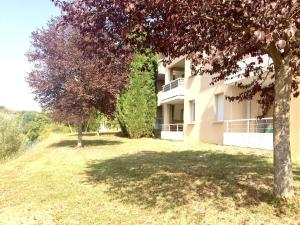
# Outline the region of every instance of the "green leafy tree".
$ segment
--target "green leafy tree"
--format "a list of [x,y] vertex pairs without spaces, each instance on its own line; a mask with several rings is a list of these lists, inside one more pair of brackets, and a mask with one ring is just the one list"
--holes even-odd
[[107,122],[108,120],[106,116],[102,113],[96,110],[94,110],[91,115],[91,116],[86,125],[85,131],[88,132],[94,132],[99,130],[101,124]]
[[117,106],[117,118],[120,124],[120,126],[124,134],[131,138],[136,138],[148,136],[152,136],[155,124],[157,104],[156,100],[155,81],[157,73],[157,58],[151,52],[146,54],[137,54],[134,58],[131,64],[130,75],[129,81],[127,89],[123,94],[118,97]]

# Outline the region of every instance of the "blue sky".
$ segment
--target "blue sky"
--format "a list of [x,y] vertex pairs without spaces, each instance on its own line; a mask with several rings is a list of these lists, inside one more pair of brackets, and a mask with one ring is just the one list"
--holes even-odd
[[0,0],[0,106],[4,106],[10,109],[19,110],[39,110],[38,104],[34,101],[30,89],[25,81],[26,73],[29,71],[30,65],[24,55],[30,46],[30,38],[31,32],[40,27],[45,26],[47,22],[52,16],[56,16],[60,14],[59,9],[55,7],[50,0]]

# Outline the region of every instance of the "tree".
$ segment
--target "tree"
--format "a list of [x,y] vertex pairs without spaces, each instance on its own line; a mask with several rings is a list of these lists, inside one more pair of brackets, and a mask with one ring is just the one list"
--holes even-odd
[[[208,0],[204,1],[194,0],[185,1],[179,0],[134,1],[130,0],[117,1],[113,0],[80,0],[65,2],[54,0],[65,12],[65,20],[77,27],[85,34],[100,38],[106,36],[115,37],[115,41],[126,44],[130,43],[130,47],[145,48],[151,47],[155,52],[159,52],[170,58],[186,55],[193,61],[193,70],[195,74],[212,74],[212,85],[227,78],[231,74],[241,71],[245,77],[254,76],[255,78],[251,84],[246,85],[236,84],[244,90],[239,96],[228,96],[229,100],[243,100],[250,99],[257,94],[261,97],[259,101],[265,112],[274,104],[274,196],[287,199],[293,196],[291,155],[289,139],[289,113],[291,94],[295,97],[299,96],[300,58],[300,40],[299,36],[300,16],[299,0],[266,0],[260,1],[238,0],[233,1],[225,0]],[[246,64],[243,71],[238,64],[247,57],[253,57],[257,61]],[[265,54],[271,59],[269,64],[265,65],[263,58]],[[266,76],[274,81],[270,84],[265,84]],[[142,35],[143,39],[133,38]],[[208,63],[211,67],[203,67]]]
[[125,85],[127,76],[127,65],[126,61],[118,61],[117,56],[113,62],[107,65],[106,58],[109,54],[102,53],[97,55],[93,54],[87,54],[82,48],[83,39],[79,34],[77,30],[69,26],[58,26],[60,19],[50,21],[46,29],[40,29],[32,33],[32,48],[27,54],[29,61],[33,63],[34,67],[28,76],[27,81],[32,88],[36,98],[39,102],[44,110],[50,114],[56,121],[74,125],[78,127],[78,147],[82,146],[82,133],[83,125],[88,121],[93,110],[96,109],[108,116],[112,116],[115,109],[116,96]]
[[21,112],[18,119],[19,123],[20,126],[24,135],[26,135],[28,139],[32,142],[38,139],[41,134],[47,125],[48,125],[52,122],[50,118],[46,115],[42,113],[36,112]]
[[98,134],[102,123],[108,122],[106,121],[108,120],[106,116],[96,110],[94,110],[90,118],[85,127],[85,131],[88,132],[93,132],[97,131]]
[[117,103],[117,111],[116,115],[122,129],[123,133],[131,138],[148,137],[152,137],[156,119],[156,111],[157,107],[155,86],[155,82],[157,74],[157,60],[155,56],[149,52],[147,55],[143,54],[137,54],[134,58],[131,64],[130,75],[127,90],[119,96]]

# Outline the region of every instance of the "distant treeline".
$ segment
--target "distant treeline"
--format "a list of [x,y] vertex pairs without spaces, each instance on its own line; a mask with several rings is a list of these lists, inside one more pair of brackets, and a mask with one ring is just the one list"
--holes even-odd
[[[10,157],[19,152],[23,151],[27,149],[33,144],[46,138],[52,133],[71,133],[77,129],[72,127],[67,121],[63,124],[53,121],[50,116],[45,113],[40,112],[26,111],[15,111],[9,110],[4,107],[0,106],[0,160]],[[119,126],[117,120],[110,120],[102,114],[96,111],[94,111],[89,119],[85,125],[84,123],[83,131],[88,132],[98,132],[102,128],[117,130],[119,129]]]
[[60,124],[54,123],[45,113],[33,112],[19,112],[8,110],[3,107],[0,107],[0,159],[4,159],[10,157],[16,153],[24,150],[37,141],[48,137],[50,133],[55,132],[68,132],[68,127]]

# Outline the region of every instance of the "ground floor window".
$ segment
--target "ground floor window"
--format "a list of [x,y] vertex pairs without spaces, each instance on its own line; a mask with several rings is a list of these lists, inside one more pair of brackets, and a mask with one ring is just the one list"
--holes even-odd
[[216,120],[219,121],[223,121],[224,119],[224,105],[225,99],[224,94],[219,94],[215,96],[216,102]]

